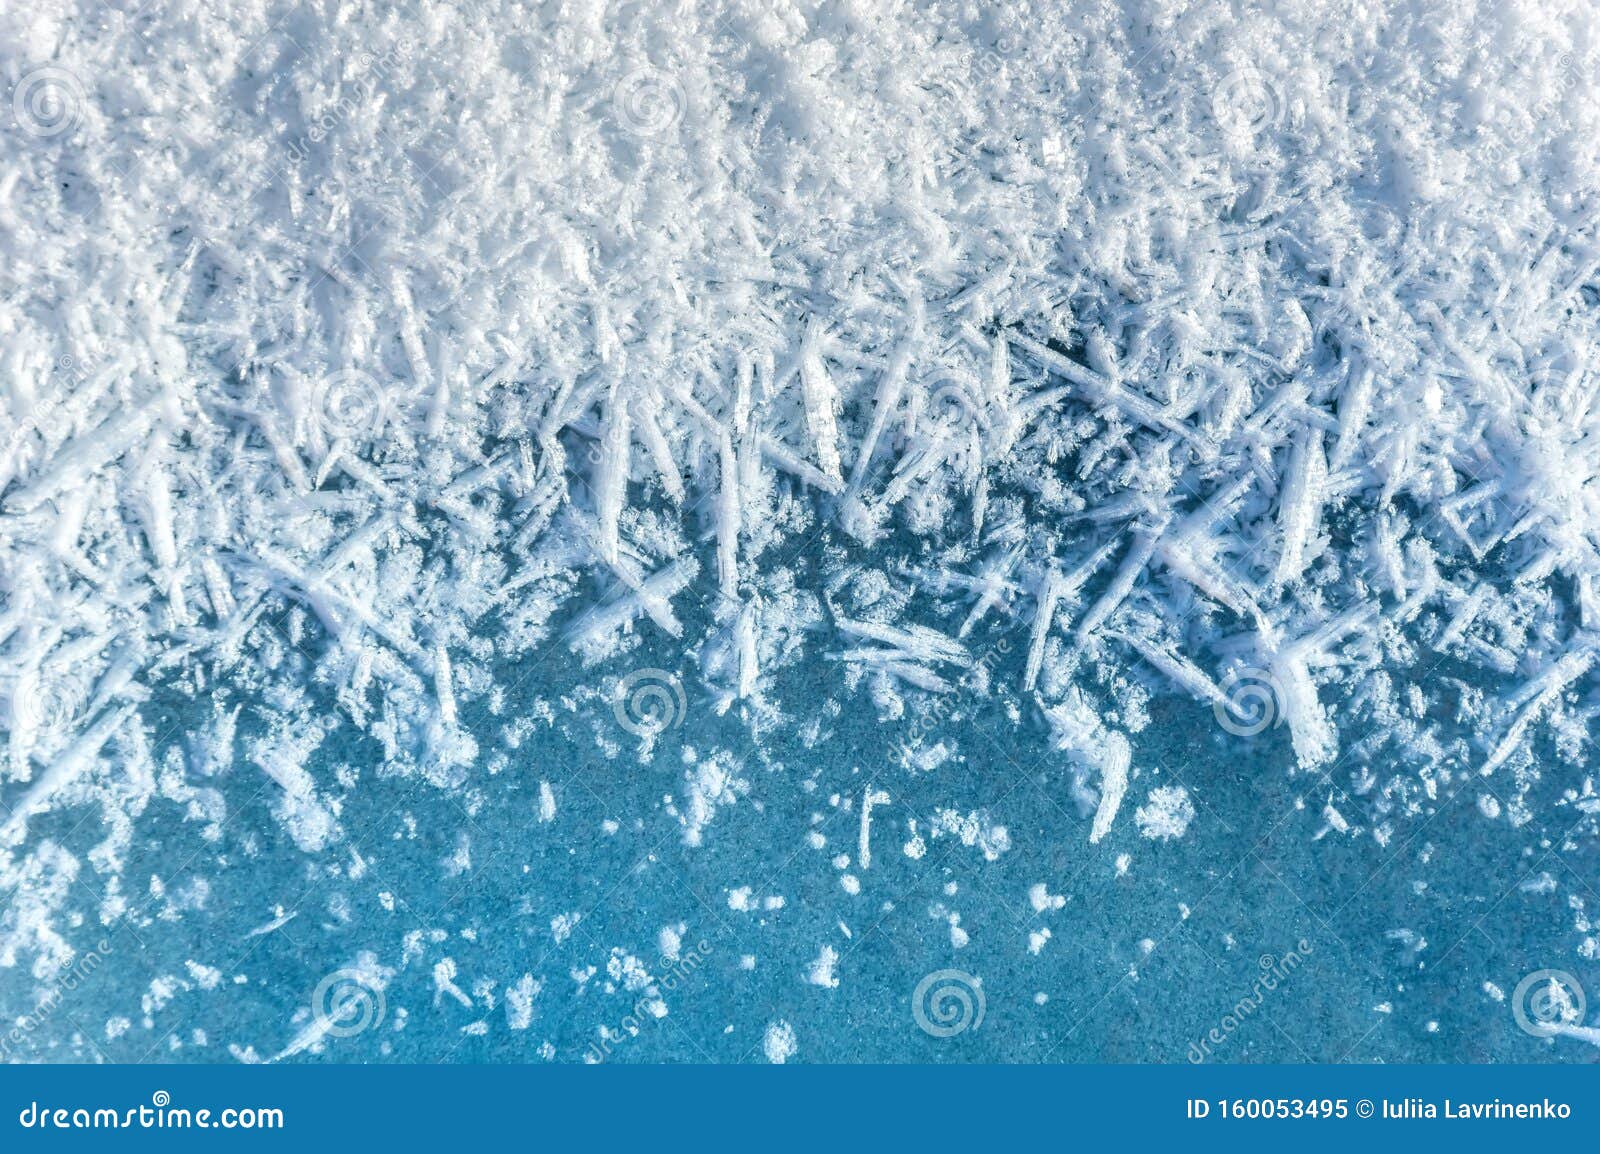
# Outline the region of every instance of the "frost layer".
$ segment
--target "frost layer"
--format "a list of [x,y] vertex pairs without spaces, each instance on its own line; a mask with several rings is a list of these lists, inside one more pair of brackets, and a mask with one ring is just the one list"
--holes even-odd
[[[28,897],[0,914],[7,954],[64,951],[47,917],[83,864],[31,830],[44,815],[83,810],[110,830],[91,863],[112,885],[139,819],[158,799],[211,828],[227,817],[218,779],[257,776],[298,846],[313,853],[339,840],[339,798],[355,785],[319,752],[333,736],[370,741],[384,770],[456,788],[504,753],[504,693],[562,653],[598,668],[590,704],[650,745],[678,710],[713,707],[766,727],[807,711],[778,692],[780,673],[806,656],[835,661],[888,720],[967,695],[1012,695],[1018,720],[1075,765],[1096,841],[1116,819],[1148,692],[1193,695],[1232,733],[1288,724],[1296,763],[1364,797],[1379,821],[1462,773],[1533,779],[1531,742],[1553,732],[1557,755],[1580,765],[1591,719],[1596,594],[1597,56],[1592,8],[1573,4],[1282,5],[1239,18],[1224,4],[710,3],[682,6],[496,4],[142,6],[133,15],[90,1],[15,5],[0,13],[0,68],[14,95],[0,146],[0,435],[1,872]],[[729,758],[691,768],[676,813],[691,844],[753,783]],[[693,684],[664,676],[641,698],[631,649],[678,652]],[[912,734],[905,764],[934,771],[949,752]],[[1434,732],[1444,713],[1477,726],[1475,743]],[[173,702],[196,702],[205,727],[164,723]]]

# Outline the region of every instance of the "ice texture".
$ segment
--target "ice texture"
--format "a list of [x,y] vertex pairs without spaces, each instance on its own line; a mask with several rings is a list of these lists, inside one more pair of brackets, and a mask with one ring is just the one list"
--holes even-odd
[[[204,896],[122,876],[152,836],[181,862],[241,822],[270,847],[362,876],[341,817],[359,793],[391,780],[494,808],[497,776],[559,718],[581,717],[618,776],[647,766],[653,785],[611,805],[605,836],[664,811],[689,854],[752,832],[766,788],[752,746],[820,737],[846,697],[869,703],[891,752],[849,787],[850,831],[825,835],[852,896],[892,859],[1005,854],[1020,831],[964,803],[909,809],[899,787],[982,753],[941,724],[988,702],[1070,779],[1049,837],[1097,845],[1133,825],[1155,843],[1183,837],[1207,783],[1167,781],[1145,742],[1152,702],[1182,697],[1240,742],[1283,728],[1291,751],[1271,771],[1308,776],[1317,836],[1406,840],[1438,795],[1469,787],[1486,818],[1552,824],[1559,845],[1592,843],[1599,809],[1590,775],[1600,617],[1600,23],[1587,3],[1233,4],[1027,0],[1005,5],[717,0],[698,3],[107,4],[38,0],[0,8],[0,251],[0,859],[0,963],[44,976],[75,957],[73,886],[91,883],[99,922],[204,908]],[[518,812],[553,838],[572,836],[562,766],[537,764]],[[495,1019],[525,1031],[558,973],[517,971]],[[824,990],[840,984],[838,938],[772,964]],[[250,1051],[288,1058],[325,1043],[330,1019],[312,1016]],[[441,888],[494,850],[460,830],[437,846]],[[673,730],[712,715],[746,734],[679,749]],[[349,965],[379,993],[402,958],[394,943]],[[807,1031],[773,1020],[759,1049],[782,1062]],[[546,662],[585,670],[582,690],[544,697]],[[466,976],[435,968],[440,1000],[482,1002]],[[728,879],[735,916],[756,916],[768,888]],[[558,944],[583,911],[538,911]],[[444,951],[418,938],[413,966],[444,967]],[[794,685],[818,667],[830,702]]]

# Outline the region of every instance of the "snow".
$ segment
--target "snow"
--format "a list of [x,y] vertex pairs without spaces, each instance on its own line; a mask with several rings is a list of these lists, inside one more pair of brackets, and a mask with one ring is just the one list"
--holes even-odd
[[505,998],[507,1024],[510,1029],[519,1031],[528,1029],[532,1022],[535,1011],[535,1002],[543,985],[530,974],[524,974],[515,985],[507,987]]
[[810,964],[805,975],[805,981],[811,985],[826,988],[837,988],[840,982],[835,970],[839,961],[839,952],[829,945],[823,945],[817,956]]
[[1134,815],[1135,822],[1142,836],[1148,839],[1163,841],[1183,837],[1195,815],[1195,809],[1186,788],[1179,786],[1160,786],[1150,792],[1146,804],[1137,808]]
[[[1048,832],[1125,875],[1126,805],[1144,839],[1181,839],[1196,814],[1187,788],[1148,785],[1151,702],[1189,706],[1224,749],[1283,749],[1273,769],[1328,778],[1309,799],[1324,845],[1389,838],[1467,780],[1490,829],[1528,824],[1543,797],[1590,772],[1600,634],[1600,234],[1600,42],[1583,4],[1416,6],[1326,20],[1302,4],[1236,18],[1228,4],[711,3],[643,6],[413,3],[393,12],[266,0],[221,11],[44,0],[0,11],[0,60],[16,122],[0,135],[0,886],[28,896],[0,913],[0,956],[62,953],[74,879],[93,880],[113,921],[129,849],[183,826],[182,860],[233,821],[266,823],[255,845],[347,868],[350,800],[381,776],[482,806],[531,733],[582,716],[609,772],[663,774],[607,831],[665,812],[687,853],[760,825],[770,748],[832,726],[842,698],[869,702],[897,754],[855,780],[855,862],[838,887],[852,898],[959,845],[990,865],[1035,831],[963,795],[913,811],[899,781],[948,781],[988,753],[968,719],[998,704],[1030,748],[1071,779]],[[519,810],[554,840],[583,788],[541,764]],[[461,829],[437,832],[439,875],[465,884],[495,851]],[[586,693],[557,702],[541,663],[569,659],[590,673]],[[709,713],[730,727],[678,764],[674,744]],[[505,993],[511,1028],[527,1030],[541,975]],[[568,945],[581,913],[545,906],[550,943]],[[253,932],[269,943],[308,924],[282,908]],[[106,834],[81,857],[58,840],[81,821]],[[823,945],[805,980],[833,988],[839,955]],[[757,913],[757,889],[728,888],[730,910]],[[466,994],[435,963],[439,994],[470,1007]],[[796,683],[825,666],[827,705]],[[1029,896],[1036,913],[1062,906],[1041,884]],[[901,855],[882,838],[906,809]],[[305,1026],[285,1055],[323,1043]]]
[[1045,883],[1036,883],[1028,889],[1029,904],[1036,913],[1042,913],[1051,910],[1058,910],[1064,908],[1067,900],[1064,895],[1050,894]]
[[768,1061],[773,1064],[783,1064],[797,1053],[798,1049],[794,1028],[786,1021],[780,1020],[767,1025],[763,1041],[763,1051]]

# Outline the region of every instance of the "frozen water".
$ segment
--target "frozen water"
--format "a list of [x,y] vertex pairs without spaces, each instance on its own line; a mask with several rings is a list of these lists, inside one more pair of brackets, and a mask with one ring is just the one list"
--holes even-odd
[[856,3],[176,5],[50,0],[0,11],[0,71],[11,95],[0,140],[0,887],[0,1041],[8,1056],[215,1059],[1587,1059],[1596,1031],[1582,991],[1600,989],[1592,748],[1600,609],[1600,230],[1600,24],[1584,4],[1273,5]]

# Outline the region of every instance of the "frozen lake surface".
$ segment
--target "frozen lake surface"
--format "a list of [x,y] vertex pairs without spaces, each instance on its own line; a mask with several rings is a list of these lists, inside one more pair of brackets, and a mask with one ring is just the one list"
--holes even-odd
[[[1596,865],[1592,849],[1484,817],[1477,783],[1440,795],[1405,836],[1381,847],[1364,831],[1328,833],[1323,781],[1286,773],[1293,755],[1281,726],[1249,739],[1224,732],[1209,709],[1172,701],[1154,711],[1128,805],[1163,787],[1187,788],[1195,813],[1181,839],[1147,838],[1132,820],[1091,846],[1062,762],[990,705],[931,729],[960,751],[936,771],[915,774],[895,763],[896,727],[839,692],[835,665],[798,671],[794,691],[831,717],[814,743],[769,739],[759,749],[692,695],[645,765],[627,747],[607,758],[576,718],[528,742],[498,774],[460,794],[389,778],[355,748],[330,750],[362,773],[337,850],[309,860],[273,828],[260,793],[229,800],[238,815],[198,854],[183,824],[170,820],[132,855],[123,875],[152,890],[116,928],[94,927],[95,879],[75,887],[68,904],[88,919],[68,940],[103,957],[30,1035],[17,1057],[227,1062],[243,1051],[270,1058],[293,1044],[328,974],[361,971],[364,952],[393,975],[345,983],[324,998],[337,1031],[300,1058],[345,1061],[763,1061],[769,1026],[787,1023],[799,1061],[1585,1061],[1591,1048],[1519,1029],[1510,995],[1528,973],[1570,968],[1574,922]],[[750,793],[718,813],[695,848],[661,798],[681,795],[685,758],[729,749]],[[973,815],[976,843],[929,833],[932,814]],[[890,795],[872,810],[870,867],[860,868],[860,803],[869,789]],[[557,666],[539,671],[544,694],[582,671]],[[9,983],[6,1017],[28,1013],[21,983]],[[832,985],[814,984],[813,964],[832,950]],[[907,855],[915,819],[926,851]],[[92,844],[79,827],[62,844]]]
[[1600,666],[1600,27],[1592,3],[1268,4],[814,0],[339,3],[46,0],[0,9],[0,1055],[19,1061],[1593,1061],[1600,1038],[1600,803],[1593,758]]

